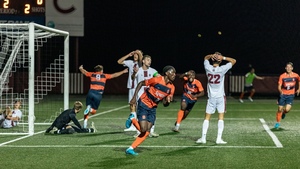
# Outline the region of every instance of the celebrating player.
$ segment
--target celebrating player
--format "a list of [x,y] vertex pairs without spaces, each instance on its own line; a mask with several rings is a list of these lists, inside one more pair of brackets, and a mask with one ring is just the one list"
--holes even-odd
[[280,95],[278,99],[278,108],[276,116],[276,121],[277,121],[274,127],[274,128],[278,129],[280,125],[280,120],[285,118],[287,112],[288,113],[290,111],[292,106],[293,100],[295,96],[295,89],[297,81],[298,83],[298,89],[296,92],[298,96],[300,92],[300,78],[298,74],[294,72],[293,71],[293,64],[292,62],[288,62],[286,65],[285,70],[286,68],[286,72],[280,75],[278,82],[278,90]]
[[[133,150],[137,147],[146,139],[150,132],[150,130],[156,119],[156,109],[159,102],[162,101],[164,106],[168,106],[172,99],[174,93],[175,87],[172,83],[175,79],[176,75],[176,69],[172,66],[167,66],[163,68],[163,76],[159,76],[146,80],[140,82],[137,86],[135,93],[130,102],[130,104],[136,104],[136,100],[138,95],[139,90],[144,86],[149,86],[138,99],[137,116],[138,122],[136,127],[141,133],[135,140],[130,147],[126,149],[126,154],[135,155],[139,155]],[[136,121],[136,119],[132,117],[131,121]]]
[[[154,69],[150,67],[152,61],[151,56],[147,55],[144,55],[142,61],[143,64],[142,67],[140,67],[138,71],[132,75],[132,78],[138,83],[144,80],[151,79],[149,78],[155,77],[160,74]],[[157,137],[160,135],[154,132],[155,128],[155,124],[153,124],[150,131],[149,137]],[[138,97],[140,97],[143,93],[146,90],[147,86],[142,86],[142,87],[138,93]],[[131,118],[136,118],[136,112],[132,113],[131,113],[128,119],[130,121]],[[134,135],[134,137],[137,137],[140,133],[141,132],[137,130],[137,134]],[[131,126],[127,126],[125,127],[129,127]],[[132,106],[135,107],[137,106]],[[132,127],[132,122],[131,125]]]
[[175,126],[173,130],[175,132],[179,132],[179,129],[181,121],[185,119],[188,115],[194,106],[194,105],[197,101],[197,98],[203,96],[204,94],[204,90],[200,81],[196,79],[195,78],[195,71],[193,70],[189,70],[189,71],[181,75],[180,74],[180,78],[184,80],[183,92],[181,100],[181,109],[178,111],[177,116],[177,121],[175,122]]
[[94,67],[95,72],[89,72],[84,69],[82,65],[78,68],[85,76],[90,77],[91,82],[90,83],[90,89],[87,95],[86,100],[87,109],[84,112],[84,122],[83,127],[86,129],[89,116],[89,113],[94,114],[95,114],[99,106],[102,99],[102,95],[103,93],[105,88],[106,80],[118,77],[123,74],[128,72],[128,68],[125,69],[119,72],[118,72],[111,74],[107,74],[103,73],[103,67],[102,65],[98,65]]

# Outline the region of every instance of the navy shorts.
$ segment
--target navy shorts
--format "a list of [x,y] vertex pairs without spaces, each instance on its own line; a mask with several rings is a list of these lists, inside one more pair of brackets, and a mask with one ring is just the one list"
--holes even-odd
[[181,99],[182,103],[183,101],[186,102],[187,105],[186,110],[191,111],[197,101],[198,100],[192,100],[187,97],[183,95]]
[[89,90],[89,91],[86,98],[86,105],[90,105],[92,108],[97,110],[99,106],[102,99],[102,93],[99,92],[94,90]]
[[147,121],[153,124],[155,123],[156,117],[156,107],[152,108],[150,108],[144,104],[144,103],[139,100],[138,103],[137,113],[137,117],[138,121]]
[[281,106],[286,106],[284,105],[288,104],[292,105],[295,95],[293,94],[291,95],[280,95],[278,99],[278,105]]

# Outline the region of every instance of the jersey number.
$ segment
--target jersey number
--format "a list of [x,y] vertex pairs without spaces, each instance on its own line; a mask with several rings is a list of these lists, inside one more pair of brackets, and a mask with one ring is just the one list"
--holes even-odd
[[221,76],[218,74],[208,74],[208,79],[209,83],[215,84],[219,84],[221,82],[219,81]]

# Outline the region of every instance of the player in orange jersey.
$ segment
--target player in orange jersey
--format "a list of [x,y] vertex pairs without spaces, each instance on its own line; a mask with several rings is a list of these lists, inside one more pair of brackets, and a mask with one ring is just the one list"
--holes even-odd
[[146,139],[150,132],[150,130],[156,119],[156,109],[159,102],[162,101],[164,106],[168,106],[172,99],[174,94],[175,88],[172,82],[175,80],[176,74],[176,69],[172,66],[164,66],[162,76],[158,76],[147,80],[142,81],[138,84],[133,97],[130,102],[130,104],[136,104],[136,99],[140,90],[143,86],[148,86],[142,95],[139,97],[137,107],[137,115],[138,123],[136,123],[136,118],[128,119],[128,123],[134,123],[135,126],[141,133],[135,140],[130,147],[126,150],[126,154],[135,155],[139,155],[133,150],[137,147]]
[[86,128],[89,115],[89,113],[94,114],[95,114],[99,106],[102,99],[102,95],[103,93],[105,88],[106,80],[110,79],[115,78],[123,74],[128,72],[128,68],[125,69],[119,72],[118,72],[111,74],[107,74],[103,73],[103,67],[102,65],[98,65],[94,67],[94,72],[89,72],[84,69],[82,65],[78,68],[85,76],[90,77],[91,82],[90,83],[90,89],[87,95],[86,100],[87,109],[84,112],[84,121],[83,128]]
[[279,98],[278,99],[278,108],[276,116],[276,121],[277,121],[274,127],[274,128],[278,129],[280,125],[280,120],[285,118],[286,113],[288,113],[291,109],[294,97],[295,97],[295,89],[297,81],[298,83],[298,89],[296,92],[298,96],[300,92],[300,78],[298,74],[294,72],[293,71],[293,64],[292,62],[288,62],[286,65],[285,70],[286,68],[286,72],[280,75],[278,82],[278,90],[280,94]]
[[189,71],[181,75],[180,78],[184,80],[183,91],[182,97],[181,100],[181,108],[178,112],[177,117],[177,121],[175,122],[175,126],[173,130],[175,132],[179,132],[179,129],[181,121],[185,119],[188,115],[192,109],[194,105],[197,101],[197,98],[203,96],[204,94],[204,90],[200,81],[196,79],[195,78],[195,71],[193,70],[189,70]]

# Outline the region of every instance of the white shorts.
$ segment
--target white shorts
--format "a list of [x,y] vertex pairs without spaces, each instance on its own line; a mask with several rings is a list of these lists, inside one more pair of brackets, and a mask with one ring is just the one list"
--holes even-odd
[[130,103],[130,101],[132,98],[134,94],[135,90],[135,88],[131,89],[129,89],[128,98],[129,99],[128,103]]
[[214,114],[217,109],[218,111],[218,113],[222,113],[226,112],[226,98],[225,96],[223,97],[213,98],[209,98],[207,101],[206,109],[206,113],[210,114]]

